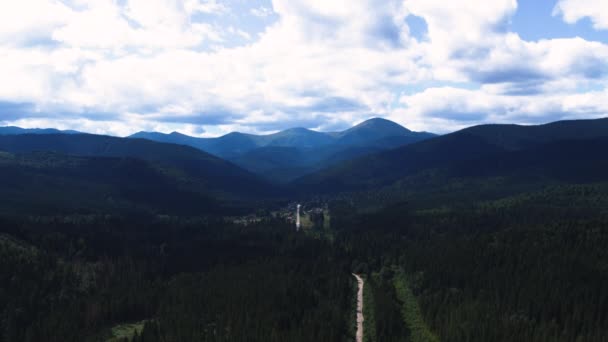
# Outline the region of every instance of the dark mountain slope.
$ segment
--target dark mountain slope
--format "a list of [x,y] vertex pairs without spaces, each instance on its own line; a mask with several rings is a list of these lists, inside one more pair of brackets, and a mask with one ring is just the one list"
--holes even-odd
[[302,190],[307,189],[308,192],[335,192],[362,189],[366,189],[388,184],[401,178],[427,168],[438,167],[446,163],[458,160],[468,160],[504,151],[504,149],[488,143],[478,137],[465,134],[461,135],[450,135],[421,142],[396,149],[382,152],[347,161],[301,178],[293,182],[293,186]]
[[149,211],[164,214],[185,214],[194,215],[218,213],[221,209],[221,203],[216,199],[212,198],[212,194],[194,180],[187,180],[174,176],[176,171],[162,167],[151,162],[132,158],[86,157],[67,156],[48,152],[39,152],[14,155],[4,152],[0,156],[0,196],[4,199],[0,205],[0,212],[7,215],[26,214],[57,215],[76,213],[88,214],[103,213],[131,213]]
[[481,137],[488,142],[509,149],[518,149],[548,142],[562,140],[568,140],[600,138],[608,136],[608,118],[591,120],[578,120],[560,121],[542,125],[532,126],[510,125],[483,125],[471,127],[463,130],[461,132],[470,134]]
[[[425,169],[445,167],[456,162],[466,162],[518,149],[535,147],[543,144],[565,140],[581,140],[608,137],[608,119],[568,121],[539,126],[489,125],[477,126],[447,135],[342,163],[296,180],[293,186],[311,191],[346,191],[370,188],[385,185]],[[520,164],[512,165],[516,168],[525,166],[525,160],[519,160]]]
[[503,176],[512,177],[517,177],[521,179],[549,179],[561,181],[586,183],[608,181],[608,158],[603,156],[608,148],[608,138],[598,138],[600,139],[561,140],[533,146],[525,149],[504,152],[469,161],[455,162],[444,170],[445,174],[451,177],[486,178]]
[[269,146],[255,149],[243,154],[232,160],[236,165],[245,166],[252,171],[258,173],[264,173],[271,169],[275,168],[280,164],[285,164],[294,167],[301,167],[307,164],[309,162],[304,159],[310,157],[300,149],[293,147]]
[[142,139],[130,139],[92,135],[60,135],[26,135],[0,136],[0,151],[5,151],[13,153],[27,153],[37,151],[49,151],[67,155],[96,157],[135,158],[155,162],[180,173],[176,176],[195,179],[209,190],[240,196],[260,196],[276,194],[277,189],[250,173],[226,161],[188,146],[160,143]]
[[227,159],[241,154],[261,146],[257,136],[235,132],[216,138],[207,139],[199,138],[191,138],[193,139],[197,139],[195,145],[191,145],[214,155]]
[[[524,193],[542,191],[548,187],[577,185],[608,182],[608,158],[600,157],[608,146],[608,138],[583,140],[562,140],[515,151],[505,151],[483,157],[460,161],[448,162],[439,167],[426,169],[403,177],[387,186],[375,188],[360,193],[361,199],[360,206],[376,206],[379,201],[385,201],[389,203],[415,203],[420,208],[435,208],[447,205],[465,206],[478,201],[491,201]],[[591,195],[589,205],[594,205]],[[543,206],[541,201],[534,205]],[[568,199],[564,198],[562,203],[567,203]]]
[[272,146],[256,148],[229,160],[239,166],[274,182],[286,183],[302,176],[331,166],[338,163],[379,152],[395,147],[405,145],[419,140],[409,137],[389,137],[363,145],[354,146],[337,144],[312,148],[303,148]]

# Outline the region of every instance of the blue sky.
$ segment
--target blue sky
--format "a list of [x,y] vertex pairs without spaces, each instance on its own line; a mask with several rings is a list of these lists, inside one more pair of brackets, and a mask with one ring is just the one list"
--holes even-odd
[[198,136],[217,136],[234,130],[264,134],[293,126],[329,131],[342,129],[372,117],[385,117],[412,129],[444,133],[480,123],[510,123],[533,124],[565,119],[608,117],[608,4],[603,0],[461,0],[449,2],[439,0],[24,0],[0,3],[0,72],[5,80],[0,87],[0,124],[27,127],[52,127],[123,136],[142,130],[168,132],[175,131]]
[[[566,23],[561,15],[552,15],[557,4],[556,0],[526,0],[524,1],[518,1],[518,9],[511,21],[511,29],[520,35],[524,40],[533,40],[559,38],[570,38],[581,37],[587,40],[608,43],[608,31],[594,29],[593,24],[590,17],[584,17],[574,23]],[[598,5],[598,9],[604,6],[604,10],[608,10],[608,4],[600,5],[601,1],[597,1]]]

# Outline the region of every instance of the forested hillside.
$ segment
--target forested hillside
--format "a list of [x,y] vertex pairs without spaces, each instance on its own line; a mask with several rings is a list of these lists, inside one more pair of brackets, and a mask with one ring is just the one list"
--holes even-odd
[[[368,325],[370,341],[402,340],[408,336],[414,341],[412,324],[423,322],[442,341],[602,341],[608,333],[608,254],[604,248],[608,241],[608,185],[604,184],[558,186],[491,201],[480,201],[463,205],[456,203],[415,209],[413,205],[402,203],[374,213],[346,217],[345,221],[338,223],[335,214],[333,222],[346,230],[339,235],[346,250],[350,250],[356,269],[367,274],[374,307]],[[403,271],[421,309],[421,317],[402,318],[400,310],[406,310],[417,303],[405,302],[397,296],[397,280]]]
[[[370,164],[346,174],[337,172],[319,183],[299,183],[289,196],[234,165],[189,147],[140,140],[78,135],[0,137],[0,196],[0,341],[91,341],[118,342],[163,341],[353,341],[355,334],[356,283],[352,273],[364,277],[365,342],[396,341],[603,341],[608,334],[608,181],[608,139],[593,132],[573,138],[529,142],[538,135],[504,134],[498,145],[477,134],[452,134],[342,165],[356,166],[366,159]],[[297,232],[295,226],[298,203],[301,210],[301,227]],[[504,136],[517,136],[515,145],[505,144]]]
[[[379,153],[344,162],[305,176],[293,182],[294,186],[303,188],[312,193],[366,190],[388,185],[399,180],[428,169],[449,168],[456,164],[460,165],[467,164],[472,169],[479,167],[485,168],[497,161],[510,169],[529,168],[528,162],[534,158],[548,158],[543,155],[543,149],[548,149],[556,162],[566,165],[569,160],[565,157],[560,159],[558,154],[561,148],[565,148],[569,151],[576,149],[585,155],[585,163],[595,163],[604,161],[598,149],[594,149],[592,141],[605,141],[608,137],[608,119],[565,121],[538,126],[496,125],[485,125],[468,128],[457,132]],[[518,155],[528,154],[527,158],[513,159],[511,155]],[[594,154],[585,149],[590,147]],[[543,161],[536,163],[542,167]]]
[[[118,159],[132,159],[153,165],[174,182],[193,183],[192,191],[212,193],[219,197],[229,195],[236,199],[246,197],[260,198],[280,194],[280,190],[261,178],[226,161],[190,147],[156,142],[140,139],[130,139],[84,134],[58,134],[38,135],[27,134],[23,135],[0,136],[0,151],[4,151],[3,164],[15,167],[23,165],[21,160],[26,159],[25,166],[33,167],[39,172],[46,172],[48,165],[52,169],[57,165],[46,164],[44,153],[51,152],[55,155],[51,159],[60,164],[70,165],[74,170],[83,163],[74,163],[76,157],[80,157],[80,161],[95,159],[101,168],[111,169],[111,164]],[[114,171],[113,177],[131,177],[137,183],[137,170],[129,173]],[[84,172],[80,172],[83,176],[94,180],[96,173],[88,175]],[[72,162],[59,162],[63,157],[71,158]],[[57,170],[56,176],[66,176]]]
[[0,247],[0,342],[608,342],[608,0],[0,0]]
[[105,341],[111,338],[110,328],[127,323],[140,322],[142,328],[133,341],[351,341],[350,320],[354,290],[348,263],[339,251],[322,241],[295,235],[283,222],[267,221],[254,226],[242,227],[222,220],[170,217],[159,218],[73,215],[13,221],[3,220],[0,238],[0,280],[3,285],[0,294],[0,341]]

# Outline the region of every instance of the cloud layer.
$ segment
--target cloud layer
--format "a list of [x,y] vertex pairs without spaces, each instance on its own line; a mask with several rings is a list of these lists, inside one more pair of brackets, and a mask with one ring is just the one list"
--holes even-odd
[[604,1],[590,0],[560,0],[554,10],[554,14],[562,15],[564,20],[568,23],[573,24],[585,18],[590,18],[595,28],[599,30],[608,30],[608,6]]
[[[487,122],[533,123],[567,118],[597,117],[608,114],[608,44],[579,38],[524,41],[508,25],[518,6],[515,0],[463,0],[453,4],[438,0],[372,1],[275,0],[270,3],[253,2],[250,8],[237,7],[236,3],[208,0],[64,0],[25,0],[0,4],[0,72],[6,79],[0,87],[0,124],[59,127],[125,136],[138,130],[181,131],[185,133],[215,135],[234,130],[263,132],[298,126],[328,130],[343,128],[372,116],[384,116],[414,129],[445,132],[473,124]],[[608,21],[598,9],[602,0],[578,2],[561,0],[553,12],[569,24],[589,16],[597,30],[607,28]],[[417,35],[407,23],[413,16],[426,22],[426,32]],[[250,27],[262,24],[258,34]]]

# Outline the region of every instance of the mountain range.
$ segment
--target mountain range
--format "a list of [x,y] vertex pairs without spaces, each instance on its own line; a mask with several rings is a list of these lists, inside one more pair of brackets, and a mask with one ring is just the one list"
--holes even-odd
[[[468,169],[472,175],[474,170],[493,170],[494,176],[509,171],[526,169],[530,173],[548,172],[550,170],[541,166],[552,164],[555,168],[571,168],[574,160],[590,167],[591,163],[599,163],[606,159],[598,150],[597,146],[605,146],[605,139],[608,139],[608,118],[603,119],[564,121],[534,126],[506,125],[480,125],[417,143],[346,161],[302,177],[294,181],[295,186],[313,193],[363,190],[385,186],[409,176],[428,170],[458,170]],[[569,154],[559,158],[559,152],[566,149]],[[530,169],[529,165],[537,165],[537,169]],[[505,165],[506,161],[512,161],[511,165]],[[588,153],[595,150],[594,154]]]
[[32,134],[38,134],[42,135],[51,134],[83,134],[77,131],[71,130],[60,130],[52,128],[35,128],[31,129],[23,128],[12,126],[8,126],[4,127],[0,127],[0,135],[9,135]]
[[8,202],[37,204],[28,206],[57,211],[68,208],[109,208],[152,209],[158,212],[207,212],[211,208],[217,208],[220,201],[234,203],[244,199],[277,196],[281,190],[257,176],[229,162],[188,146],[155,142],[143,139],[130,139],[88,134],[21,134],[17,135],[0,135],[0,173],[3,185],[0,190],[6,206]]
[[540,183],[602,181],[608,180],[608,159],[603,155],[608,146],[608,118],[604,119],[565,121],[535,126],[503,125],[480,125],[442,136],[413,132],[386,120],[374,119],[339,133],[322,133],[301,129],[294,129],[267,136],[259,136],[234,133],[216,139],[198,139],[175,134],[165,135],[155,134],[159,139],[180,137],[189,141],[220,147],[236,156],[226,160],[186,144],[160,142],[136,137],[123,138],[49,130],[0,129],[0,170],[1,180],[0,195],[5,198],[4,205],[13,210],[17,207],[38,207],[45,210],[74,210],[78,208],[127,208],[160,212],[187,212],[216,211],[226,203],[381,189],[396,184],[418,187],[421,178],[430,184],[430,189],[461,179],[507,178],[519,183],[534,180]]
[[325,168],[340,161],[413,143],[434,137],[436,135],[425,132],[414,132],[389,120],[374,118],[341,132],[319,132],[303,128],[294,128],[268,135],[257,135],[235,132],[216,138],[196,138],[175,132],[168,134],[153,132],[141,132],[134,134],[129,138],[141,138],[161,142],[188,145],[230,161],[243,168],[276,181],[287,182],[311,172]]

